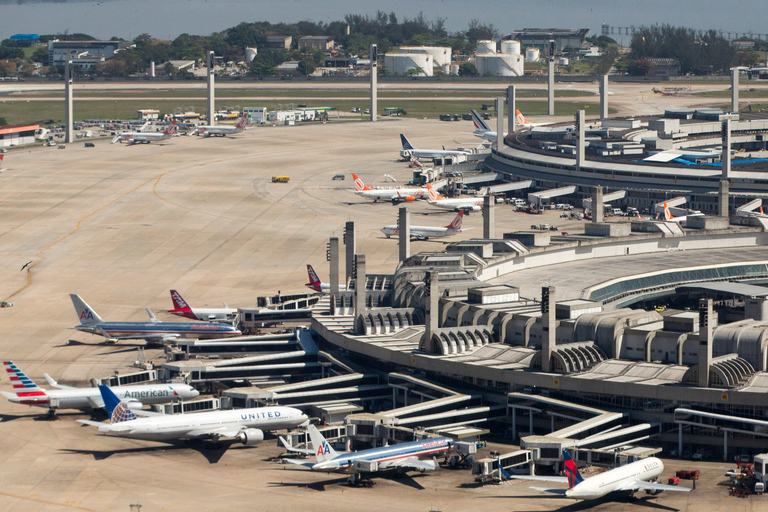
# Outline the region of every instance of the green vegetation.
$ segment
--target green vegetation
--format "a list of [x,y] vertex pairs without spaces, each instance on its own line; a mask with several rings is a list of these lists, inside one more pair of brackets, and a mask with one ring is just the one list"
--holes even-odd
[[[768,98],[768,89],[749,89],[747,90],[739,90],[739,98]],[[713,97],[731,97],[731,90],[718,90],[716,91],[709,91],[693,93],[694,96]]]
[[675,58],[680,64],[682,74],[690,73],[704,75],[716,73],[727,73],[730,67],[737,63],[737,53],[727,40],[720,35],[715,30],[701,31],[664,24],[660,26],[640,27],[632,37],[629,69],[632,74],[650,74],[652,66],[647,59],[654,58]]

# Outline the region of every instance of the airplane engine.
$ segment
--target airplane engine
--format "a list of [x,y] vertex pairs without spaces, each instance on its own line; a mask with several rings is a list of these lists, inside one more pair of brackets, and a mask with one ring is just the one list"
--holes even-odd
[[653,496],[660,494],[665,491],[661,490],[655,489],[647,489],[645,490],[646,494]]
[[128,399],[130,400],[125,400],[127,405],[129,409],[139,410],[142,409],[143,405],[140,401],[136,400],[132,400]]
[[406,196],[405,199],[405,201],[409,202],[414,201],[417,199],[413,196]]
[[262,431],[258,429],[249,428],[242,431],[237,435],[236,439],[245,445],[254,445],[259,443],[263,441],[264,435]]

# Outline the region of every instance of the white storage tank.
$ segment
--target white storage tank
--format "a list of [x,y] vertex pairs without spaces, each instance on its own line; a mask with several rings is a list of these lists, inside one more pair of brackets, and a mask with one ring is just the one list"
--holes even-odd
[[454,64],[450,66],[450,74],[453,76],[458,76],[459,74],[459,67],[461,67],[457,64]]
[[495,76],[522,76],[524,73],[523,59],[522,55],[504,54],[497,54],[493,55],[487,54],[482,55],[476,55],[475,60],[475,64],[480,75],[484,75],[489,73]]
[[505,54],[514,54],[518,55],[521,54],[521,45],[520,41],[514,40],[505,40],[501,41],[500,48],[500,53]]
[[257,54],[257,48],[250,47],[246,47],[245,50],[245,58],[248,63],[250,63],[253,61]]
[[451,61],[451,53],[452,49],[449,47],[425,46],[404,46],[399,49],[399,53],[427,53],[432,55],[434,64],[436,66],[441,67],[447,64],[450,65]]
[[568,66],[569,64],[569,59],[565,57],[561,57],[559,60],[559,65],[562,66]]
[[526,49],[525,57],[525,61],[528,62],[538,62],[540,58],[540,49],[531,47]]
[[431,54],[425,53],[411,53],[407,54],[385,54],[385,67],[392,72],[399,75],[403,75],[412,69],[419,69],[417,76],[433,76],[433,58]]
[[477,43],[476,54],[496,54],[496,40],[479,40]]
[[442,67],[442,71],[444,75],[446,75],[450,74],[451,66],[450,64],[443,64]]

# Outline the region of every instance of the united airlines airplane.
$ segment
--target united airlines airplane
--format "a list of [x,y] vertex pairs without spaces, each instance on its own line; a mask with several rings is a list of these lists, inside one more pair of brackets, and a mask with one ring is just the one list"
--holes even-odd
[[179,338],[195,338],[200,339],[236,337],[242,332],[230,324],[193,322],[160,322],[151,311],[147,309],[151,322],[106,322],[82,299],[76,294],[69,294],[73,303],[81,324],[72,328],[82,332],[100,335],[106,338],[108,342],[114,343],[120,340],[139,339],[145,340],[149,343],[167,343]]

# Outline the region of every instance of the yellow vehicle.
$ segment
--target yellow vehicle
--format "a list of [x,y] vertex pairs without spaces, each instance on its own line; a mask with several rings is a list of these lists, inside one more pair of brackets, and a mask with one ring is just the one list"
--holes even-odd
[[288,183],[291,177],[287,176],[273,176],[272,178],[272,182],[275,183]]

